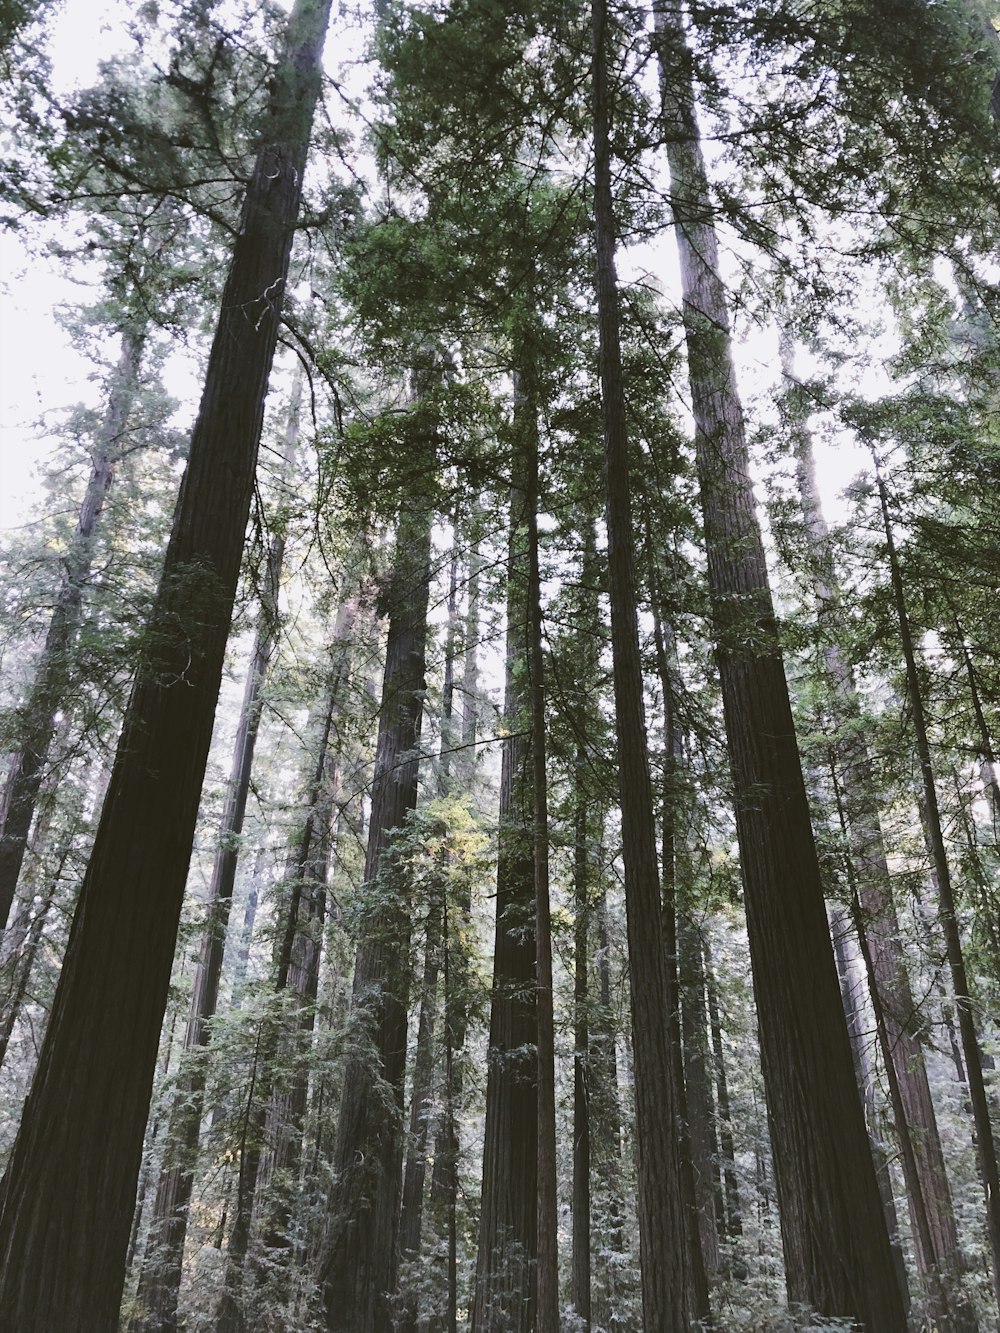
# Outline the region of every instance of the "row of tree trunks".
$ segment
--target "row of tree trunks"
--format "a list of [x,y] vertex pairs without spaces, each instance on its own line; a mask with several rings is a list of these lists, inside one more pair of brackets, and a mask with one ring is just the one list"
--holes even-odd
[[[305,819],[289,850],[285,875],[280,886],[279,926],[274,945],[272,1002],[297,1011],[295,1020],[308,1011],[311,1025],[312,1006],[302,1001],[318,970],[333,794],[336,771],[330,772],[335,719],[344,706],[345,680],[349,668],[352,636],[358,609],[358,597],[347,596],[339,605],[333,637],[328,688],[307,729],[319,737],[305,784]],[[259,1022],[251,1074],[242,1115],[236,1205],[227,1249],[223,1293],[217,1316],[217,1333],[242,1333],[249,1298],[247,1266],[251,1245],[255,1209],[264,1217],[264,1193],[276,1157],[300,1151],[283,1139],[288,1108],[278,1092],[278,1056],[295,1043],[297,1020],[286,1027],[283,1014],[272,1009]]]
[[[468,1021],[469,992],[468,963],[461,943],[471,920],[471,899],[465,889],[453,907],[445,896],[441,948],[444,1068],[443,1109],[436,1131],[430,1197],[437,1230],[445,1234],[447,1282],[445,1312],[429,1321],[430,1333],[456,1333],[458,1309],[458,1170],[461,1148],[459,1137],[459,1114],[463,1101],[464,1073],[463,1055]],[[478,545],[474,545],[469,558],[467,595],[461,687],[462,699],[461,745],[455,764],[457,780],[466,786],[475,772],[478,731],[478,695],[481,556]],[[475,526],[479,506],[472,504],[471,526]]]
[[223,295],[200,407],[139,673],[129,703],[108,792],[79,901],[39,1064],[3,1185],[0,1246],[0,1326],[12,1333],[109,1333],[117,1327],[142,1144],[183,896],[242,556],[264,409],[314,113],[321,85],[321,54],[329,17],[329,0],[297,0],[288,20],[286,47],[276,72]]
[[853,1317],[874,1333],[903,1333],[906,1325],[853,1068],[824,906],[822,887],[752,489],[743,415],[733,368],[726,297],[718,266],[718,245],[695,111],[692,64],[679,3],[656,0],[654,14],[675,233],[680,257],[684,320],[713,621],[733,783],[761,1051],[772,1137],[789,1299],[829,1316]]

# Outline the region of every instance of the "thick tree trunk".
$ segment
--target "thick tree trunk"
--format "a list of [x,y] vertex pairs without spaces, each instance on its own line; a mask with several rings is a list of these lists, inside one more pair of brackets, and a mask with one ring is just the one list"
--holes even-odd
[[78,518],[74,539],[63,561],[62,579],[34,680],[21,713],[20,747],[12,757],[0,809],[0,931],[6,926],[25,854],[31,825],[58,714],[70,686],[72,650],[81,619],[83,594],[91,573],[99,522],[125,443],[130,413],[139,387],[140,365],[147,334],[147,321],[124,328],[120,356],[111,380],[106,409],[93,451],[92,466]]
[[[216,1009],[231,905],[262,705],[262,698],[277,630],[278,598],[285,544],[283,535],[275,535],[269,548],[262,603],[234,746],[226,804],[221,823],[208,893],[207,910],[184,1044],[186,1067],[181,1074],[167,1129],[166,1159],[158,1180],[152,1220],[146,1242],[137,1296],[140,1313],[130,1322],[133,1333],[171,1333],[177,1326],[177,1309],[188,1214],[192,1193],[207,1074],[206,1050]],[[288,451],[295,445],[301,380],[294,391],[285,446]]]
[[732,775],[761,1049],[772,1136],[789,1298],[826,1315],[854,1317],[873,1333],[902,1333],[906,1326],[853,1068],[823,899],[823,893],[752,489],[742,410],[735,382],[725,292],[718,269],[718,247],[695,114],[691,64],[679,4],[658,0],[654,7],[675,229],[681,264],[683,307],[712,609]]
[[615,225],[612,203],[608,75],[608,21],[606,0],[593,0],[594,210],[602,407],[604,423],[606,506],[613,665],[635,1075],[638,1202],[644,1326],[665,1333],[680,1333],[688,1327],[684,1253],[687,1219],[685,1213],[677,1139],[678,1109],[675,1102],[670,1029],[671,993],[661,930],[661,905],[652,791],[644,717],[642,664],[639,649],[628,450],[621,357],[619,301],[614,259]]
[[[836,636],[841,603],[827,525],[823,516],[816,481],[811,439],[795,402],[790,340],[781,336],[782,369],[789,389],[786,400],[793,430],[796,471],[820,629],[823,635],[822,658],[830,690],[828,707],[838,732],[834,745],[837,784],[842,804],[861,909],[857,925],[873,961],[874,975],[913,1150],[902,1158],[912,1219],[915,1198],[922,1197],[930,1225],[933,1253],[927,1254],[914,1218],[913,1227],[919,1271],[926,1276],[935,1270],[947,1289],[955,1283],[963,1267],[945,1163],[920,1040],[923,1022],[910,986],[879,815],[876,783],[861,723],[861,712],[849,664],[842,657]],[[911,1165],[916,1167],[917,1179],[905,1176]]]
[[146,644],[148,650],[132,694],[40,1061],[4,1182],[0,1234],[0,1328],[18,1333],[99,1333],[117,1327],[129,1231],[156,1055],[243,547],[265,401],[320,75],[320,59],[330,0],[298,0],[289,19],[287,51],[280,63],[226,283],[203,395]]
[[504,710],[507,729],[502,751],[494,965],[489,1042],[480,1229],[472,1323],[473,1333],[531,1333],[534,1327],[537,1214],[537,1156],[538,1138],[535,931],[530,748],[524,731],[530,714],[519,670],[527,654],[527,553],[523,546],[528,501],[523,477],[516,477],[511,491],[507,605],[507,653]]
[[[366,891],[371,897],[360,931],[353,987],[353,1020],[361,1046],[353,1049],[347,1061],[335,1152],[337,1181],[330,1200],[330,1233],[322,1273],[326,1322],[332,1333],[389,1333],[395,1290],[403,1134],[403,1103],[409,985],[410,906],[404,881],[394,869],[393,834],[403,829],[417,799],[418,755],[424,681],[432,522],[431,501],[419,486],[403,505],[397,529],[394,571],[383,593],[388,614],[388,634],[365,870]],[[427,449],[427,468],[433,468],[433,452]]]
[[920,687],[915,650],[891,520],[886,484],[876,463],[876,475],[893,595],[906,671],[907,691],[922,779],[925,818],[939,894],[939,914],[945,938],[976,1135],[978,1163],[985,1196],[987,1233],[990,1247],[994,1293],[1000,1306],[1000,1175],[984,1080],[982,1059],[974,1020],[949,864],[943,836],[927,724]]

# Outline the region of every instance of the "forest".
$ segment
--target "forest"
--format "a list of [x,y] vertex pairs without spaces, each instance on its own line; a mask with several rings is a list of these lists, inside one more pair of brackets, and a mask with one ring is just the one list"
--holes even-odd
[[[0,1333],[794,1333],[997,1333],[1000,1308],[1000,659],[1000,7],[995,0],[457,0],[0,0],[0,231],[17,262],[3,277],[7,346],[24,338],[41,390],[31,419],[4,435],[8,478],[22,449],[38,459],[28,493],[0,540]],[[16,304],[32,273],[47,273],[57,336],[35,346]],[[100,55],[84,80],[66,78],[65,21],[89,21]],[[62,373],[62,346],[85,368],[81,401]]]

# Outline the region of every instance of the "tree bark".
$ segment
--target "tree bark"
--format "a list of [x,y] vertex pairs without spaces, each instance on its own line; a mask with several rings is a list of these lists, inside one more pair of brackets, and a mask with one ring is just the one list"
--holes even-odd
[[873,1333],[903,1333],[906,1326],[853,1069],[823,899],[823,894],[749,471],[745,429],[732,360],[726,296],[718,268],[718,246],[695,112],[691,62],[679,4],[656,0],[654,11],[675,230],[681,264],[683,309],[712,611],[732,775],[762,1060],[768,1102],[789,1298],[824,1315],[855,1318]]
[[248,518],[262,418],[314,110],[320,87],[320,60],[330,0],[298,0],[289,19],[287,49],[276,71],[270,108],[247,192],[162,576],[79,904],[40,1061],[5,1179],[0,1220],[0,1328],[21,1333],[100,1333],[117,1327],[130,1225],[159,1035]]
[[661,929],[660,892],[652,793],[643,705],[642,665],[639,650],[628,451],[620,343],[620,310],[614,259],[615,227],[612,198],[609,118],[607,5],[604,0],[593,0],[593,48],[594,212],[602,406],[604,426],[606,507],[613,664],[635,1074],[638,1205],[644,1327],[668,1333],[680,1333],[688,1327],[684,1253],[686,1220],[676,1133],[677,1117],[671,1062],[670,1014],[671,996]]

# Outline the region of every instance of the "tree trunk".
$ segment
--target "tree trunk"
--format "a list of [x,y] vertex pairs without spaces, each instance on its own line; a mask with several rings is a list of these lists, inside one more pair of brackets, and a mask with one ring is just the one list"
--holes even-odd
[[[146,1241],[137,1296],[140,1313],[130,1322],[133,1333],[171,1333],[177,1326],[177,1314],[188,1213],[191,1200],[208,1070],[206,1052],[216,1008],[231,905],[262,706],[262,697],[277,631],[278,599],[285,543],[283,535],[275,535],[270,544],[261,607],[233,752],[226,804],[221,822],[208,895],[207,909],[183,1049],[187,1064],[179,1079],[166,1133],[166,1158],[158,1180],[151,1226]],[[301,383],[298,379],[293,395],[286,438],[286,456],[297,438]]]
[[658,0],[654,7],[676,238],[680,255],[684,321],[715,638],[732,774],[763,1069],[768,1102],[789,1299],[825,1315],[857,1318],[873,1333],[902,1333],[906,1326],[854,1073],[823,900],[823,893],[751,483],[742,409],[735,383],[725,292],[718,269],[718,247],[694,107],[691,62],[679,4]]
[[247,192],[162,576],[103,811],[73,926],[39,1065],[4,1182],[0,1234],[0,1327],[20,1333],[101,1333],[117,1326],[129,1232],[157,1048],[247,524],[261,425],[315,104],[320,90],[320,60],[330,0],[298,0],[289,19],[287,50],[276,71],[269,114]]
[[978,1163],[985,1196],[987,1232],[990,1246],[994,1292],[1000,1305],[1000,1177],[983,1074],[982,1060],[974,1021],[949,865],[943,837],[929,739],[904,588],[895,543],[885,482],[876,460],[876,476],[894,601],[906,671],[907,691],[922,779],[925,816],[940,900],[939,915],[944,932],[976,1134]]
[[721,1210],[721,1188],[717,1186],[717,1165],[713,1148],[713,1132],[715,1113],[709,1078],[708,1031],[705,1008],[704,977],[698,928],[690,920],[682,919],[678,927],[678,966],[688,1133],[700,1245],[707,1276],[718,1274],[721,1264],[717,1216]]
[[574,1091],[573,1114],[572,1259],[571,1301],[576,1315],[586,1333],[591,1327],[591,1246],[590,1120],[589,981],[588,977],[590,908],[589,893],[588,794],[582,781],[588,759],[581,741],[576,752],[574,806],[574,902],[576,916],[574,938]]
[[130,413],[139,387],[140,365],[147,334],[147,320],[124,328],[120,356],[111,380],[106,409],[93,451],[92,466],[78,518],[75,536],[63,562],[62,582],[51,617],[42,654],[29,695],[21,710],[20,747],[12,757],[0,809],[0,931],[6,926],[28,842],[28,837],[58,714],[70,689],[71,657],[81,617],[83,595],[92,568],[99,522],[124,447]]
[[670,1028],[671,994],[661,928],[660,890],[652,793],[643,705],[642,663],[639,652],[628,449],[620,343],[620,310],[614,259],[615,227],[612,198],[609,118],[607,5],[604,0],[593,0],[594,212],[602,406],[604,426],[606,506],[613,665],[635,1075],[638,1205],[644,1326],[665,1333],[680,1333],[688,1327],[684,1253],[686,1226],[678,1145]]
[[[707,1273],[710,1256],[714,1255],[717,1267],[717,1237],[713,1249],[711,1231],[714,1218],[703,1215],[693,1159],[691,1123],[686,1084],[687,1052],[682,1046],[681,1015],[681,995],[678,940],[677,813],[683,757],[682,737],[676,726],[676,704],[671,657],[676,656],[672,632],[664,627],[660,612],[660,595],[651,561],[650,587],[657,665],[661,685],[664,739],[664,771],[661,804],[661,861],[663,929],[670,998],[669,1016],[674,1094],[678,1111],[677,1135],[686,1223],[686,1279],[690,1317],[708,1321],[710,1314]],[[667,635],[670,639],[670,655],[667,646]]]
[[507,601],[507,651],[504,711],[507,733],[502,751],[494,965],[489,1042],[480,1224],[472,1333],[532,1333],[534,1328],[537,1215],[537,1159],[538,1137],[534,879],[533,871],[530,750],[524,728],[530,713],[519,671],[527,653],[527,553],[523,545],[529,499],[523,477],[517,476],[511,487]]
[[[330,1200],[330,1232],[322,1273],[327,1328],[333,1333],[387,1333],[392,1323],[391,1301],[395,1293],[402,1147],[403,1104],[409,984],[410,905],[405,878],[396,868],[391,841],[416,805],[428,607],[432,519],[431,500],[418,490],[404,501],[397,528],[395,563],[390,583],[382,592],[388,616],[388,634],[365,870],[369,904],[360,928],[353,987],[353,1020],[361,1047],[354,1046],[347,1061],[335,1152],[337,1181]],[[427,448],[427,469],[433,468],[433,449]]]

